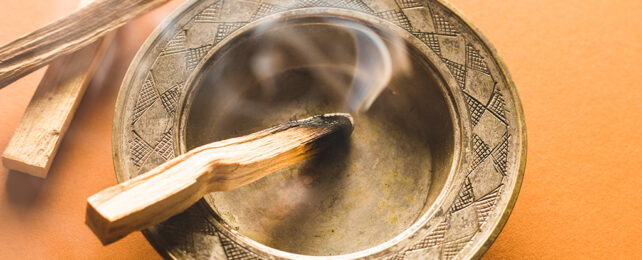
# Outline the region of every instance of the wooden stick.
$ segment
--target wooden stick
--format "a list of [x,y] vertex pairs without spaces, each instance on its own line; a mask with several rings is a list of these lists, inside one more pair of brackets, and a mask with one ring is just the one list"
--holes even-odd
[[71,53],[94,42],[107,33],[121,26],[130,20],[155,8],[169,0],[97,0],[67,16],[1,47],[0,48],[0,88],[1,88],[47,64],[59,56]]
[[310,157],[332,141],[328,140],[349,135],[352,131],[352,118],[347,114],[327,114],[284,124],[245,136],[212,143],[196,148],[163,164],[148,172],[135,178],[104,190],[88,198],[86,217],[86,223],[104,244],[109,244],[136,230],[140,230],[163,221],[183,211],[209,192],[230,190],[247,184],[259,179],[272,172]]
[[[46,177],[62,139],[75,113],[77,107],[103,55],[113,38],[112,33],[99,39],[94,43],[66,56],[61,57],[50,64],[10,141],[2,156],[3,165],[7,168],[42,178]],[[89,4],[90,0],[81,1],[81,5]]]

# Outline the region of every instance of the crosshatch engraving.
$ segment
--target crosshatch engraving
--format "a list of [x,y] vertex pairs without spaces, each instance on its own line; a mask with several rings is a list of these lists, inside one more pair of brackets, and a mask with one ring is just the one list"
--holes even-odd
[[[225,21],[225,5],[234,0],[210,0],[205,4],[199,4],[201,11],[170,39],[157,43],[163,47],[159,57],[174,57],[181,60],[172,65],[172,69],[190,71],[196,67],[211,48],[222,41],[232,33],[253,21],[272,14],[298,8],[319,7],[343,8],[382,18],[409,32],[420,40],[439,57],[458,84],[451,87],[462,95],[472,132],[467,145],[469,149],[465,156],[469,164],[466,176],[461,183],[455,200],[444,210],[446,216],[437,223],[429,223],[431,231],[416,243],[389,257],[402,260],[407,255],[431,252],[431,256],[447,259],[455,258],[482,229],[490,218],[498,218],[493,212],[505,189],[507,178],[516,178],[516,173],[509,172],[509,166],[512,162],[509,153],[512,148],[510,126],[514,115],[508,111],[511,107],[506,98],[510,96],[500,84],[469,86],[474,78],[485,75],[492,79],[501,79],[505,77],[496,66],[485,49],[476,47],[485,45],[477,35],[466,29],[462,20],[436,0],[382,0],[378,1],[346,0],[313,0],[299,1],[293,6],[281,6],[278,1],[247,1],[254,3],[255,9],[245,21]],[[160,58],[150,67],[144,81],[132,83],[140,85],[127,101],[131,104],[125,116],[130,124],[125,125],[127,150],[123,151],[125,163],[130,172],[127,176],[136,176],[136,170],[158,162],[147,159],[154,153],[166,160],[178,155],[174,152],[173,128],[146,132],[159,135],[147,138],[134,129],[134,124],[145,114],[154,109],[172,122],[177,120],[176,111],[186,78],[174,78],[175,82],[158,82],[156,67],[164,66]],[[164,242],[175,256],[213,256],[209,253],[218,247],[228,259],[261,259],[263,258],[226,235],[199,213],[198,205],[147,231],[147,235],[169,240]],[[215,34],[211,42],[201,46],[188,46],[190,31],[199,28],[214,28]],[[433,31],[415,28],[406,13],[417,8],[426,8],[429,16],[424,18]],[[499,175],[501,182],[492,189],[486,188],[486,194],[478,194],[476,180]],[[474,229],[468,229],[462,221],[474,221]],[[208,238],[199,240],[194,237],[195,224],[199,235]],[[158,87],[159,83],[173,88],[163,91]],[[382,6],[397,6],[383,11]],[[144,140],[159,140],[151,145]],[[192,223],[189,228],[182,227],[187,222]],[[493,126],[492,132],[482,130]],[[475,94],[480,93],[491,93],[487,96]],[[449,42],[450,46],[441,46],[445,42]],[[161,105],[152,106],[159,101]],[[486,133],[477,135],[476,131]],[[481,72],[476,74],[470,70]]]

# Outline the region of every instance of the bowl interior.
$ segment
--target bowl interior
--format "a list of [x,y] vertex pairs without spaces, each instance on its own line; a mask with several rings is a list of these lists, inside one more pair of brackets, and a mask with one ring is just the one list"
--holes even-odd
[[[453,163],[455,133],[452,104],[444,83],[423,53],[406,42],[397,43],[388,32],[371,28],[389,49],[398,49],[394,44],[403,44],[403,50],[390,53],[393,72],[385,87],[366,111],[352,114],[355,119],[355,129],[350,139],[335,145],[313,158],[277,172],[244,187],[227,192],[210,193],[205,200],[225,223],[243,235],[270,247],[293,253],[309,255],[334,255],[350,253],[376,246],[400,234],[425,213],[443,190]],[[356,82],[355,71],[369,47],[361,45],[350,20],[338,17],[330,18],[307,17],[283,20],[247,29],[216,49],[194,77],[188,89],[187,106],[181,117],[182,147],[189,149],[211,142],[246,134],[288,121],[324,113],[349,112]],[[364,78],[378,77],[376,71]]]

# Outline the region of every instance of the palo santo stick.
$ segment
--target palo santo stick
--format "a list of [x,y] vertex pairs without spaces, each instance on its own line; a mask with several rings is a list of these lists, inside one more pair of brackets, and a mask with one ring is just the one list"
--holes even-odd
[[209,192],[231,190],[259,179],[272,172],[303,160],[314,154],[338,137],[347,136],[352,132],[352,118],[347,114],[327,114],[280,125],[249,135],[212,143],[196,148],[163,164],[148,172],[135,178],[104,190],[88,198],[86,217],[86,223],[105,245],[117,240],[132,232],[157,224],[183,211]]
[[[3,165],[7,168],[42,178],[46,177],[62,139],[75,113],[77,107],[84,93],[94,74],[96,68],[103,55],[113,38],[111,33],[93,43],[71,54],[59,58],[51,63],[39,85],[9,143],[2,156]],[[88,5],[90,1],[84,0],[80,5]]]
[[107,33],[123,25],[132,19],[149,11],[167,2],[169,0],[97,0],[63,18],[58,20],[1,47],[0,48],[0,89],[25,75],[47,64],[59,56],[71,53],[90,44]]

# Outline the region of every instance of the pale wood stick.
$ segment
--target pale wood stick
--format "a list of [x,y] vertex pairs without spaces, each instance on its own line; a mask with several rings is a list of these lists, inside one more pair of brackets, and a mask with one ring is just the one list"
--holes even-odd
[[212,143],[196,148],[163,164],[148,172],[135,178],[104,190],[88,198],[86,217],[86,223],[105,245],[117,240],[132,232],[157,224],[185,210],[209,192],[230,190],[252,182],[272,172],[310,157],[335,140],[348,135],[352,132],[352,118],[347,114],[327,114],[284,124],[245,136]]
[[59,56],[71,53],[90,44],[107,33],[121,26],[132,19],[153,9],[167,2],[169,0],[97,0],[69,15],[5,45],[0,48],[0,89],[21,77],[47,64]]
[[[42,178],[46,177],[62,139],[75,113],[77,107],[103,55],[113,38],[113,34],[109,34],[93,43],[73,53],[59,58],[51,63],[39,85],[2,156],[3,165],[7,168]],[[83,0],[80,6],[89,4],[92,0]]]

